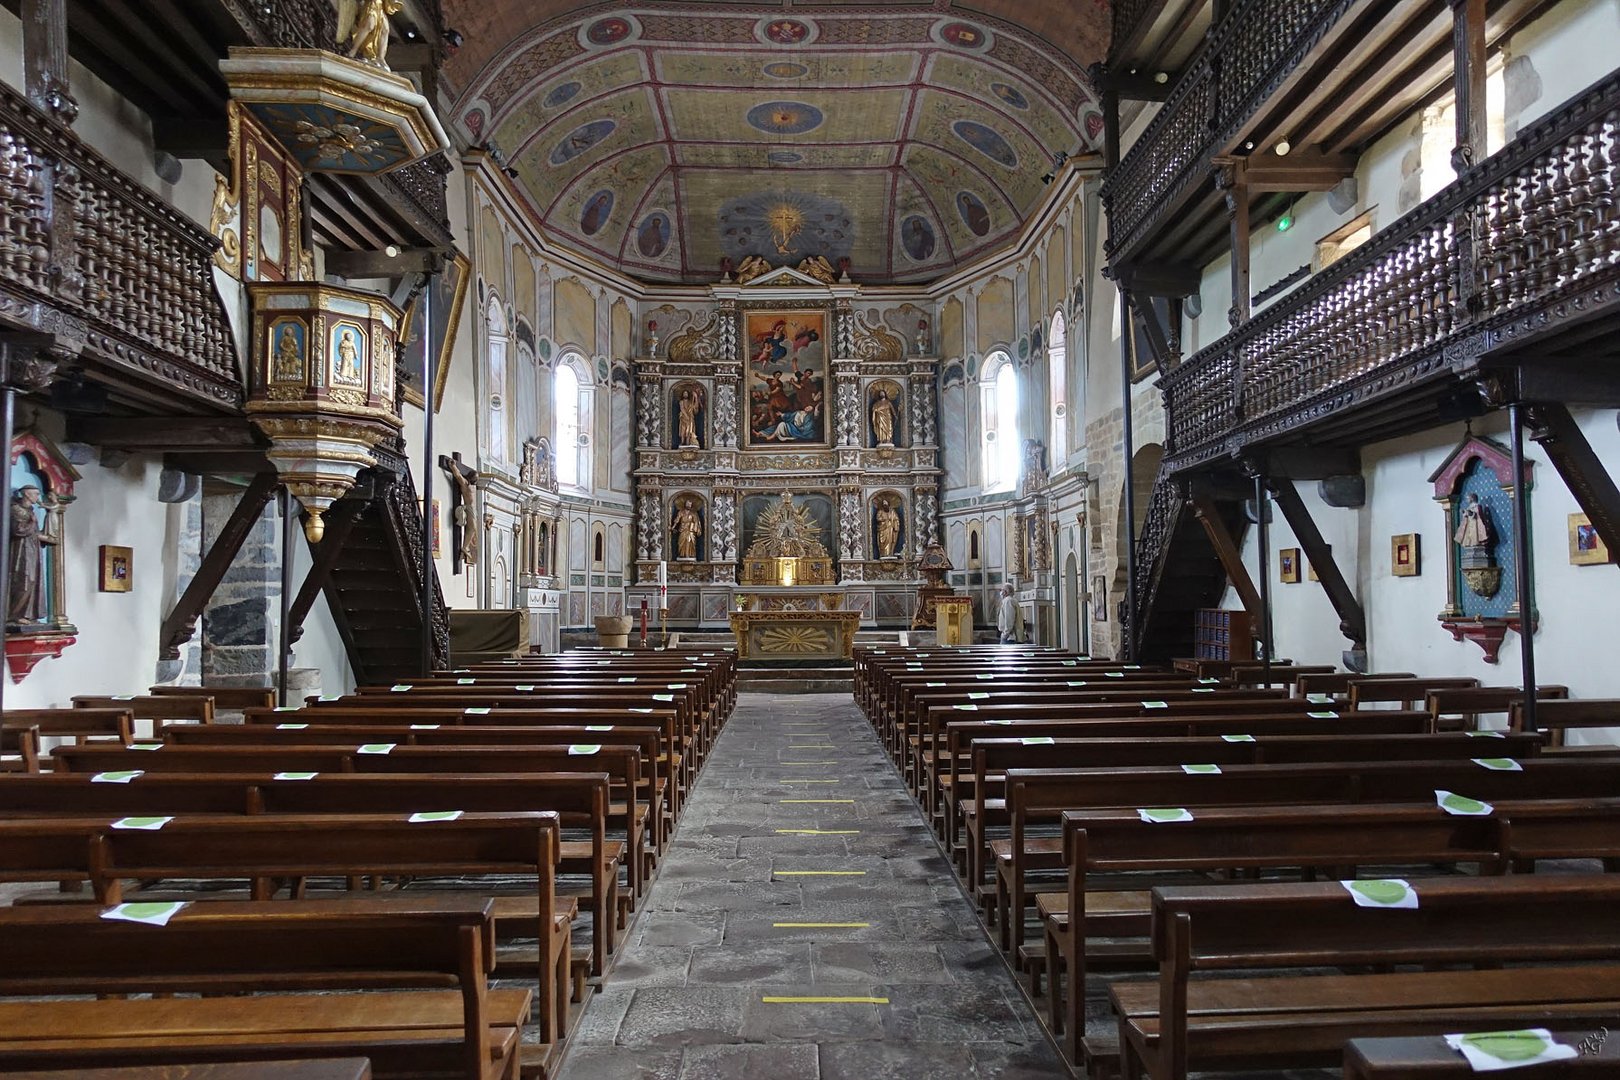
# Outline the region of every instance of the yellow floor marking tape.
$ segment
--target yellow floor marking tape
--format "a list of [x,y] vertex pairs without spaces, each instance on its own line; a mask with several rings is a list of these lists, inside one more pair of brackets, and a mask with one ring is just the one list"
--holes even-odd
[[779,802],[785,804],[853,804],[857,801],[853,799],[780,799]]
[[817,761],[808,761],[780,762],[776,764],[784,766],[819,766],[836,764],[837,762],[830,760],[819,760]]
[[811,996],[799,997],[777,996],[763,996],[762,1003],[800,1003],[809,1004],[856,1003],[880,1005],[889,1004],[889,999],[885,997],[851,996],[847,997],[837,996]]
[[864,876],[867,871],[822,871],[807,870],[803,871],[773,871],[773,876]]
[[827,835],[840,835],[859,834],[860,830],[849,829],[845,830],[828,830],[808,828],[779,828],[774,831],[778,834]]
[[872,925],[867,922],[776,922],[771,925],[775,928],[868,928]]
[[834,779],[784,779],[779,782],[786,784],[836,784],[841,781]]

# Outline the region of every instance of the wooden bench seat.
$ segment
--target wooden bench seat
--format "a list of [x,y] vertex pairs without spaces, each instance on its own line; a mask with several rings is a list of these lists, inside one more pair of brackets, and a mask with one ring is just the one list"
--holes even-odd
[[[1547,702],[1537,701],[1537,728],[1548,734],[1550,746],[1564,747],[1566,732],[1570,730],[1615,728],[1620,729],[1620,699],[1584,699]],[[1509,728],[1515,731],[1525,730],[1523,702],[1514,702],[1509,711]]]
[[[95,908],[20,908],[0,911],[0,951],[8,958],[0,975],[0,994],[194,992],[253,996],[55,1001],[0,1001],[0,1068],[133,1065],[355,1055],[370,1058],[377,1077],[516,1078],[520,1032],[529,1015],[530,991],[489,989],[490,905],[432,898],[396,904],[313,903],[300,905],[222,902],[187,906],[161,928],[103,919]],[[364,989],[370,993],[309,993]]]
[[[1346,1044],[1344,1064],[1345,1080],[1426,1080],[1476,1075],[1474,1069],[1459,1052],[1452,1049],[1442,1037],[1432,1035],[1352,1039]],[[1620,1073],[1620,1039],[1607,1024],[1596,1028],[1551,1031],[1554,1041],[1576,1050],[1576,1057],[1516,1068],[1509,1075],[1527,1080],[1547,1080],[1554,1077],[1614,1076]]]
[[[1182,1080],[1189,1070],[1341,1064],[1346,1038],[1489,1028],[1601,1023],[1620,1010],[1620,879],[1601,876],[1413,879],[1420,906],[1413,911],[1360,907],[1338,882],[1153,889],[1153,951],[1161,967],[1158,980],[1114,983],[1109,996],[1119,1020],[1122,1076]],[[1392,965],[1521,964],[1530,966],[1483,970],[1321,974],[1307,969]],[[1244,978],[1231,972],[1275,968],[1276,974]],[[1202,972],[1224,972],[1224,978],[1197,978]]]
[[248,1062],[191,1063],[175,1065],[121,1066],[105,1068],[86,1068],[67,1071],[26,1069],[18,1071],[8,1069],[0,1073],[8,1080],[270,1080],[370,1080],[372,1074],[369,1059],[350,1057]]

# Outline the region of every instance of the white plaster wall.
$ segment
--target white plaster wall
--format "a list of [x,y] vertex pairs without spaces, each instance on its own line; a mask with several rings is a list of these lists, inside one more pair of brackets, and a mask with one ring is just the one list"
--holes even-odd
[[[318,669],[321,673],[320,692],[324,694],[346,693],[353,689],[355,680],[344,645],[333,620],[329,605],[324,595],[315,601],[304,621],[302,637],[293,646],[292,667]],[[313,555],[302,535],[294,538],[291,578],[295,597],[310,569]]]

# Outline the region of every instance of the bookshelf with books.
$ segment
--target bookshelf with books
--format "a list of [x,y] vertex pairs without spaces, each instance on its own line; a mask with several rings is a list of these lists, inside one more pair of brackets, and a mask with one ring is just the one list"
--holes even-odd
[[1203,660],[1252,660],[1254,656],[1254,637],[1250,618],[1247,612],[1239,610],[1211,609],[1198,609],[1195,614],[1195,658]]

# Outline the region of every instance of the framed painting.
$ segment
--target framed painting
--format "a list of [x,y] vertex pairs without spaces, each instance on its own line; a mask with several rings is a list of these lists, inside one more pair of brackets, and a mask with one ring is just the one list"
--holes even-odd
[[[471,277],[471,262],[458,250],[429,284],[432,306],[431,330],[436,360],[434,370],[434,412],[440,411],[458,329]],[[399,336],[402,343],[404,375],[403,384],[405,400],[421,407],[424,399],[421,387],[425,343],[420,326],[422,293],[405,305]]]
[[1300,570],[1300,552],[1298,548],[1283,548],[1278,553],[1279,580],[1283,583],[1299,583],[1301,579]]
[[1391,562],[1392,577],[1420,577],[1421,569],[1419,534],[1409,533],[1392,535]]
[[786,445],[828,445],[827,389],[827,312],[825,308],[747,311],[743,315],[749,419],[745,446],[777,448]]
[[132,567],[133,555],[132,548],[127,546],[101,545],[99,551],[100,561],[99,592],[128,592],[132,590]]
[[1592,565],[1605,564],[1611,561],[1609,550],[1585,513],[1568,514],[1568,534],[1569,562],[1574,565]]

